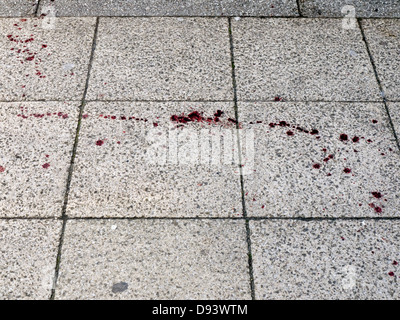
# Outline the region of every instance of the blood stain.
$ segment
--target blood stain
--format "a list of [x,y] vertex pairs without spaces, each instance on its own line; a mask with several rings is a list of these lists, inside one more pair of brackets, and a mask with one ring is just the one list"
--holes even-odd
[[345,168],[343,171],[347,174],[351,173],[351,169],[349,168]]
[[339,137],[341,141],[347,141],[348,140],[348,136],[345,134],[340,134],[340,137]]
[[374,197],[378,199],[382,197],[382,194],[379,192],[371,192],[371,193]]
[[50,167],[50,164],[48,163],[46,163],[41,166],[45,169],[46,169]]
[[320,169],[321,165],[317,163],[315,163],[314,165],[313,163],[313,168],[316,169]]
[[96,143],[97,146],[101,146],[105,143],[104,142],[103,140],[100,140],[96,141]]

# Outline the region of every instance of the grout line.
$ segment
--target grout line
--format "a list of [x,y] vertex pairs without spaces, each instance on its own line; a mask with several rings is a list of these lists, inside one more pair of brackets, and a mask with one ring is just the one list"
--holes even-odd
[[299,17],[303,17],[303,15],[301,11],[301,9],[300,0],[296,0],[297,4],[297,8],[299,16]]
[[255,301],[255,291],[253,270],[253,266],[251,244],[251,232],[249,224],[249,220],[247,218],[247,213],[245,204],[244,189],[244,184],[242,171],[242,163],[241,148],[239,130],[239,116],[238,109],[237,92],[236,79],[234,59],[234,53],[233,40],[231,18],[228,18],[228,29],[230,46],[230,50],[232,71],[232,84],[234,100],[234,105],[236,122],[237,142],[238,152],[239,166],[240,176],[241,194],[243,217],[245,219],[246,237],[247,244],[248,250],[248,264],[249,270],[251,298]]
[[96,23],[93,37],[92,48],[88,66],[86,81],[81,103],[78,121],[75,138],[71,159],[68,175],[63,207],[62,210],[62,219],[63,221],[58,250],[56,264],[54,280],[53,284],[54,284],[51,295],[50,300],[54,300],[56,287],[59,274],[61,259],[62,245],[63,247],[65,229],[68,218],[66,214],[68,199],[73,172],[75,159],[78,145],[82,116],[85,105],[85,101],[89,84],[90,74],[92,66],[96,44],[99,22],[99,18],[96,18]]
[[38,13],[41,1],[42,0],[38,0],[38,2],[35,9],[34,13],[34,17],[36,17]]
[[[146,100],[124,99],[102,100],[94,100],[86,99],[85,102],[87,103],[91,102],[106,103],[115,103],[119,102],[123,103],[126,102],[133,103],[137,102],[150,103],[222,103],[228,103],[235,102],[231,99],[199,100]],[[341,103],[382,103],[382,100],[287,100],[276,102],[278,101],[263,99],[256,100],[248,99],[238,99],[237,102],[240,103],[269,103],[273,102],[278,104],[281,103]],[[50,100],[0,100],[0,103],[19,103],[42,102],[46,103],[49,102],[77,102],[81,103],[81,101],[64,99],[52,99]],[[398,103],[400,100],[386,100],[389,102]]]
[[390,113],[387,102],[385,93],[380,79],[377,70],[376,65],[369,47],[361,21],[361,19],[357,19],[359,27],[361,31],[363,41],[364,41],[369,58],[372,65],[375,76],[382,96],[382,100],[387,114],[390,126],[396,142],[398,148],[400,151],[400,146],[399,139],[396,132]]
[[64,221],[85,220],[89,221],[92,220],[108,220],[112,221],[117,220],[125,220],[129,221],[142,220],[190,220],[248,220],[270,220],[307,221],[311,222],[316,221],[362,221],[366,220],[387,221],[400,221],[400,217],[382,217],[384,216],[376,217],[279,217],[275,216],[239,217],[71,217],[67,216],[63,218],[59,217],[56,218],[52,217],[0,217],[0,221],[15,220],[37,221],[46,220],[52,220],[56,221],[60,220]]
[[[79,15],[57,14],[57,18],[204,18],[211,19],[218,18],[222,19],[239,17],[243,19],[249,18],[256,19],[322,19],[343,19],[343,16],[306,16],[301,13],[301,9],[298,9],[300,15],[277,15],[273,16],[257,15],[166,15],[168,14],[160,15],[127,15],[123,16],[115,15]],[[389,20],[399,20],[400,17],[378,17],[358,16],[357,19],[380,20],[384,19]],[[19,16],[12,15],[8,16],[1,16],[0,18],[20,18],[25,16]],[[39,10],[39,6],[35,9]],[[30,17],[27,14],[26,17]]]

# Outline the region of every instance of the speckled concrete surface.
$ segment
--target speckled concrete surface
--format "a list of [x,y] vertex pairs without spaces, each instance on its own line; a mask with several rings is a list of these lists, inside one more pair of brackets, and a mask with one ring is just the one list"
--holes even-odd
[[250,288],[247,260],[247,248],[244,221],[214,220],[102,220],[80,220],[67,222],[56,299],[250,299]]
[[0,300],[8,299],[12,300],[31,299],[50,299],[55,273],[56,260],[58,243],[61,231],[61,221],[51,220],[0,220]]
[[[112,1],[93,6],[94,1],[55,1],[43,11],[46,15],[16,12],[18,3],[11,1],[15,18],[0,17],[0,232],[0,299],[279,299],[399,299],[398,276],[400,185],[400,153],[393,129],[400,135],[398,38],[400,30],[397,19],[359,19],[353,26],[350,19],[325,18],[337,11],[338,1],[329,2],[320,18],[298,18],[294,1],[164,1]],[[374,15],[393,16],[397,12],[388,0]],[[364,15],[378,3],[371,1],[359,8],[356,0],[357,15]],[[171,15],[176,17],[96,17],[95,15]],[[53,17],[55,5],[59,15],[78,15],[82,17]],[[242,17],[262,14],[264,18]]]
[[[400,2],[396,0],[326,0],[300,0],[300,9],[303,16],[310,17],[343,17],[347,15],[358,17],[400,17]],[[351,6],[351,12],[348,12],[346,6]]]
[[206,18],[126,18],[122,19],[100,18],[99,32],[87,99],[110,100],[223,100],[233,98],[232,87],[230,53],[228,30],[227,19]]
[[33,15],[35,12],[38,2],[38,0],[0,0],[0,17],[11,17],[22,16]]
[[[275,102],[275,103],[239,103],[240,121],[245,129],[254,130],[255,144],[254,170],[244,176],[244,188],[247,212],[250,216],[291,217],[397,217],[400,206],[400,170],[398,165],[400,157],[389,123],[384,105],[379,103],[296,103]],[[341,135],[348,140],[341,140]],[[317,130],[315,134],[311,134],[313,130]]]
[[[233,103],[111,103],[91,102],[85,108],[75,166],[67,212],[68,216],[91,217],[124,217],[128,216],[151,217],[214,217],[218,216],[233,217],[241,216],[241,195],[238,163],[233,162],[234,149],[230,153],[233,164],[225,164],[224,137],[231,133],[233,138],[235,125],[226,119],[234,116]],[[191,122],[183,125],[170,120],[173,115],[189,114],[194,111],[204,112],[205,117],[213,116],[217,110],[225,111],[219,122],[210,125],[206,122]],[[199,141],[201,137],[207,138],[209,154],[202,151]],[[212,148],[214,136],[221,140],[220,150]],[[233,143],[231,147],[238,151]],[[203,154],[207,156],[203,162]]]
[[71,158],[78,116],[78,109],[79,103],[65,102],[51,102],[7,103],[2,102],[0,106],[0,183],[1,187],[0,202],[0,217],[50,217],[61,216],[61,211],[64,199],[68,171]]
[[177,1],[165,0],[119,0],[115,1],[107,0],[102,1],[102,5],[99,6],[97,0],[57,0],[56,2],[49,0],[42,0],[42,7],[50,6],[54,6],[59,16],[259,16],[298,16],[296,0],[243,0],[239,1],[231,0],[181,0]]
[[392,100],[400,101],[400,29],[400,20],[390,19],[363,19],[362,24],[376,68],[387,99]]
[[399,263],[400,225],[398,221],[307,221],[274,220],[270,221],[250,221],[252,237],[253,259],[256,299],[390,299],[399,300],[400,294],[397,279],[399,272],[398,261]]
[[0,101],[43,100],[60,100],[64,99],[77,100],[82,99],[94,32],[95,18],[55,18],[54,20],[38,18],[20,19],[0,19],[0,63],[2,67],[0,71]]
[[400,138],[400,102],[389,102],[388,105],[388,107],[393,124],[395,130],[398,138]]
[[342,29],[342,22],[337,19],[270,19],[249,18],[232,21],[232,27],[238,95],[238,100],[273,100],[275,96],[280,95],[286,100],[297,101],[329,101],[380,100],[380,94],[375,76],[358,26],[353,30]]

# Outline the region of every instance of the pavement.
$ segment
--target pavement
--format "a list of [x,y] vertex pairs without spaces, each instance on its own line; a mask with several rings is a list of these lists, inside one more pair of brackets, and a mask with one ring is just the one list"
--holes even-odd
[[124,0],[0,0],[0,299],[399,299],[400,217],[400,0],[269,0],[136,1]]

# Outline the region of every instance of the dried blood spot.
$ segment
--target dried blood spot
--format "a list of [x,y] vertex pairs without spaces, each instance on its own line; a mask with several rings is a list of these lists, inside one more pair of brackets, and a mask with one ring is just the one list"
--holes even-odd
[[158,123],[154,122],[153,125],[154,127],[158,127]]
[[88,114],[84,114],[86,115],[82,115],[82,118],[86,119],[87,117],[88,119]]
[[398,265],[398,263],[395,259],[392,264],[394,265]]
[[48,163],[46,163],[41,166],[45,169],[46,169],[50,167],[50,164]]
[[97,146],[101,146],[105,143],[104,142],[103,140],[100,140],[96,141],[96,143]]
[[375,208],[375,207],[374,203],[370,203],[369,205],[371,208]]
[[375,212],[380,213],[382,212],[382,208],[377,206],[375,208]]
[[355,135],[352,139],[353,142],[355,143],[359,142],[360,138],[356,136]]
[[387,274],[392,277],[395,275],[394,272],[391,271]]
[[378,199],[382,197],[382,194],[379,192],[371,192],[371,193],[374,197]]
[[339,137],[341,141],[347,141],[348,140],[348,136],[345,134],[340,134],[340,137]]
[[0,167],[0,173],[3,173],[5,170],[5,168],[1,166]]
[[34,56],[29,56],[31,57],[27,57],[26,60],[28,61],[32,61],[34,58]]
[[321,165],[317,163],[315,163],[314,165],[313,163],[313,168],[316,169],[320,169]]
[[351,173],[351,169],[349,168],[345,168],[343,171],[347,174]]
[[374,119],[373,118],[372,123],[376,124],[378,121]]
[[287,135],[292,136],[295,134],[293,132],[289,130],[288,132],[287,130]]
[[312,129],[310,133],[311,135],[315,135],[319,133],[319,131],[315,129]]

